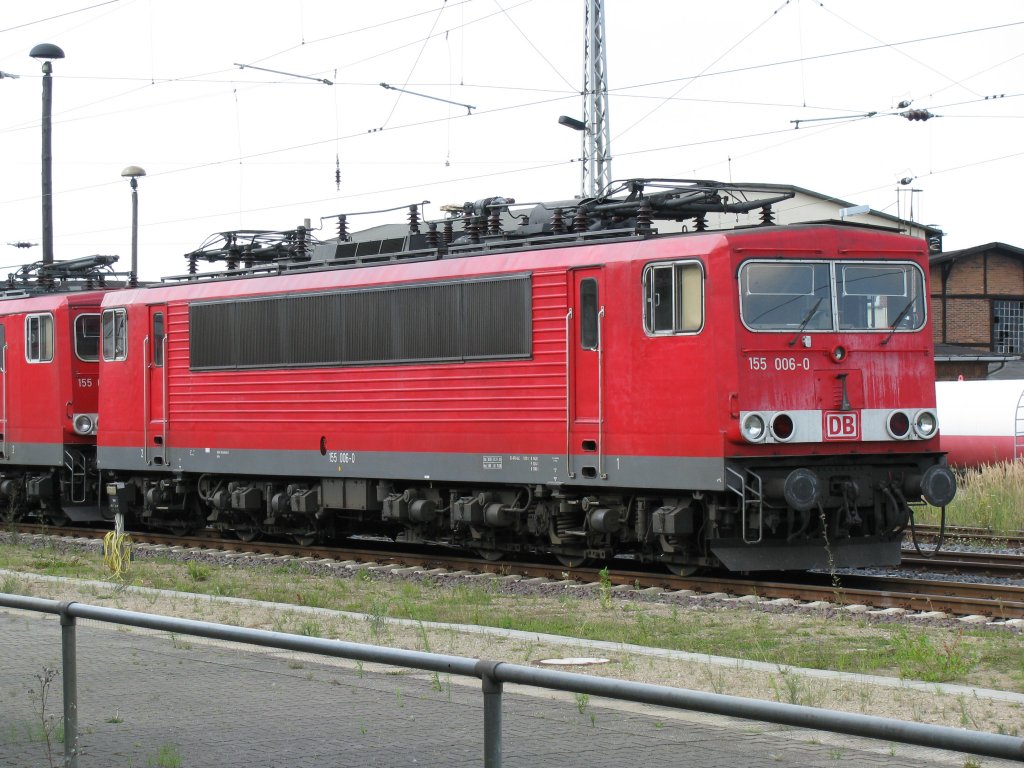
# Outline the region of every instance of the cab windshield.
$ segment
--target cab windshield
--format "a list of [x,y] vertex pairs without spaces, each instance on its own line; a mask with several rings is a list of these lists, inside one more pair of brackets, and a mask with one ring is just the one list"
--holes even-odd
[[739,274],[741,318],[748,329],[758,331],[916,331],[923,327],[926,315],[923,272],[914,264],[908,263],[788,261],[751,261],[742,265]]

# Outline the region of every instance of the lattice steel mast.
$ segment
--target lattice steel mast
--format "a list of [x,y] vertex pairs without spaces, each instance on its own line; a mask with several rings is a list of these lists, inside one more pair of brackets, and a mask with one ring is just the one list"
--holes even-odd
[[607,68],[605,41],[604,0],[584,0],[586,6],[584,56],[583,89],[584,104],[583,111],[585,128],[581,135],[583,145],[581,191],[582,196],[597,197],[612,181],[608,99]]

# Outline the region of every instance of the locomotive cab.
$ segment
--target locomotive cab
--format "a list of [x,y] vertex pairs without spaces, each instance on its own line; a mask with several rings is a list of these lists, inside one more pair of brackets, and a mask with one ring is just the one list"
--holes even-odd
[[83,292],[9,298],[0,303],[0,342],[3,346],[0,373],[0,489],[5,519],[16,520],[26,515],[40,517],[54,524],[103,519],[96,462],[95,445],[98,422],[98,357],[100,318],[99,311],[100,292]]
[[857,249],[850,247],[849,230],[832,226],[811,243],[801,242],[798,234],[749,254],[738,239],[733,264],[737,290],[737,370],[728,398],[730,426],[727,435],[726,485],[736,503],[724,537],[712,549],[728,567],[742,570],[761,567],[799,568],[858,564],[869,549],[874,560],[898,564],[901,533],[909,521],[913,505],[925,501],[940,508],[951,501],[957,484],[939,451],[931,331],[927,322],[926,247],[908,251],[906,239],[880,231],[872,248],[865,247],[862,231]]

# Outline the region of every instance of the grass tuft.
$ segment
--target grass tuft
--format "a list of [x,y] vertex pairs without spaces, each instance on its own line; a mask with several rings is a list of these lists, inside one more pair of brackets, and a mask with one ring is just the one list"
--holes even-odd
[[[958,487],[956,496],[947,508],[947,522],[952,525],[981,528],[997,534],[1015,533],[1024,530],[1024,507],[1019,502],[1024,496],[1024,462],[1003,462],[981,467],[957,470]],[[924,524],[938,524],[941,510],[927,505],[916,509],[915,516],[917,522]]]

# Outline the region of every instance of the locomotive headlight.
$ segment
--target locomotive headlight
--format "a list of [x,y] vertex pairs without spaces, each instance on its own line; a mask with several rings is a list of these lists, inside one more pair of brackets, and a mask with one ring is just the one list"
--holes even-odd
[[775,440],[782,442],[788,442],[794,437],[795,431],[795,426],[792,417],[785,413],[778,413],[772,419],[770,425],[770,431]]
[[911,427],[911,423],[909,417],[905,411],[894,411],[890,413],[886,423],[886,428],[889,434],[893,439],[900,440],[906,439],[909,435]]
[[747,415],[743,420],[742,425],[742,435],[750,442],[760,442],[764,440],[766,433],[765,422],[762,416],[755,413]]
[[73,424],[75,432],[80,435],[89,435],[95,433],[96,425],[96,414],[76,414],[73,418]]
[[922,410],[916,414],[914,422],[914,430],[917,436],[921,439],[927,439],[932,437],[936,434],[938,427],[937,416],[933,411],[927,410]]

